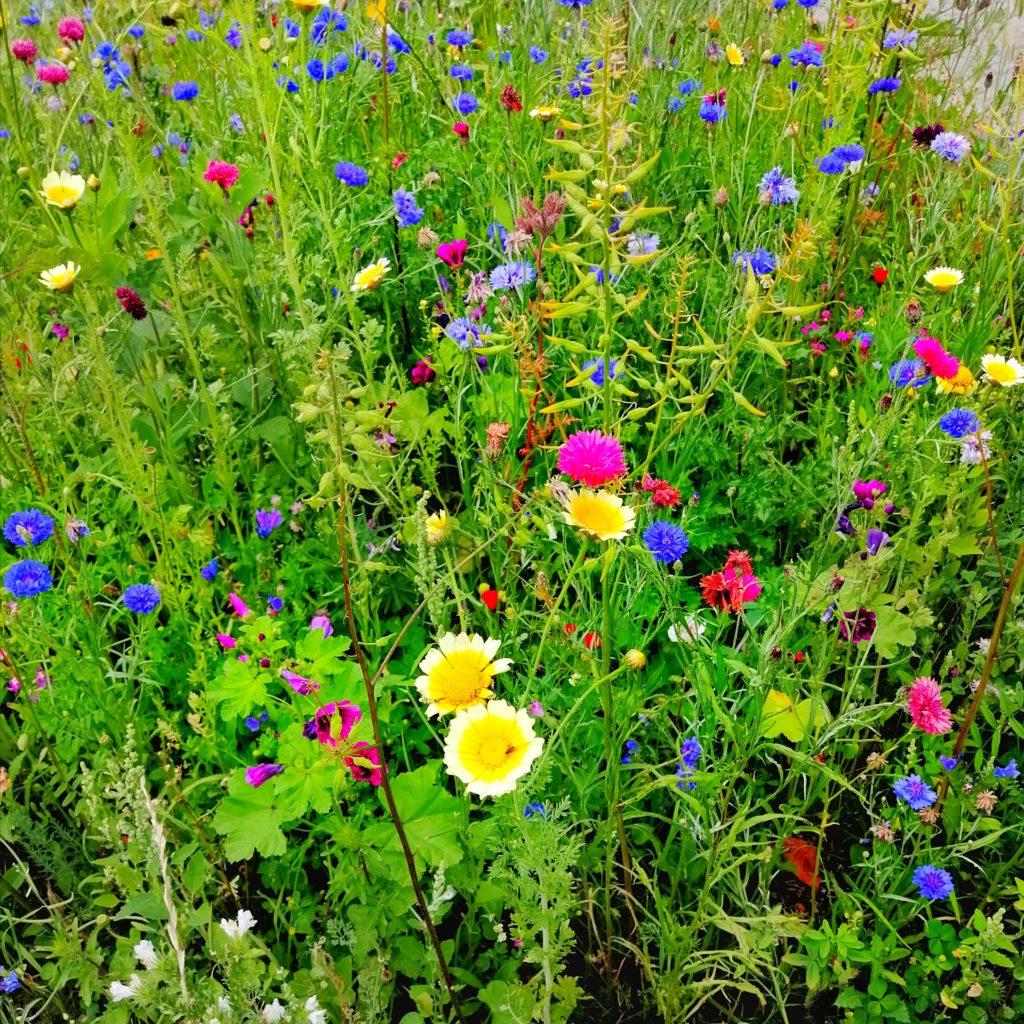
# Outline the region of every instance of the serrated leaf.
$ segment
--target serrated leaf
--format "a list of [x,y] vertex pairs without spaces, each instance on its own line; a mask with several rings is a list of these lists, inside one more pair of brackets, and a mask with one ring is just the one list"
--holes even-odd
[[825,723],[825,716],[821,703],[809,698],[803,700],[798,703],[786,694],[773,689],[767,695],[762,713],[761,733],[764,738],[774,738],[782,735],[794,743],[800,742],[807,735],[811,719],[812,707],[817,704],[814,723],[815,729]]
[[221,802],[213,819],[214,829],[225,838],[224,850],[227,858],[233,861],[250,859],[257,850],[262,856],[279,856],[286,851],[286,841],[281,826],[285,818],[279,807],[273,787],[267,784],[257,788],[246,783],[242,772],[237,772],[229,780],[228,794]]
[[905,615],[888,606],[879,606],[876,611],[876,626],[872,639],[875,649],[880,656],[890,659],[898,656],[899,648],[912,646],[916,638],[916,633]]

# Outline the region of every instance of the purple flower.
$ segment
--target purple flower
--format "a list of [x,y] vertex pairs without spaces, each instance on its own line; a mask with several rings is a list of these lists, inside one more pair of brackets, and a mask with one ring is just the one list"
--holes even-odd
[[945,899],[952,894],[954,887],[951,875],[944,870],[931,865],[924,865],[915,870],[912,877],[913,883],[918,887],[920,896],[929,900]]
[[953,163],[959,163],[970,150],[970,142],[965,138],[953,132],[941,132],[931,142],[931,150],[944,159]]
[[1011,759],[1004,767],[996,767],[993,772],[994,777],[999,778],[1011,778],[1016,779],[1020,773],[1015,759]]
[[293,691],[304,696],[320,689],[318,684],[309,679],[298,675],[288,669],[282,668],[281,675],[289,684]]
[[874,528],[870,528],[867,532],[865,540],[866,546],[866,551],[862,553],[862,558],[875,555],[890,539],[888,534],[881,530]]
[[949,772],[955,769],[959,761],[959,757],[952,757],[940,756],[939,760],[945,771]]
[[255,514],[258,536],[264,539],[268,538],[273,530],[282,524],[283,518],[281,512],[276,509],[266,510],[260,509]]
[[284,770],[284,766],[276,763],[268,763],[247,767],[245,771],[245,781],[256,789],[275,775],[281,774]]
[[893,785],[893,791],[897,797],[905,802],[914,810],[919,811],[931,806],[937,799],[937,794],[918,775],[914,774],[899,780]]
[[90,531],[86,523],[82,520],[75,518],[69,518],[65,524],[64,530],[69,542],[76,543],[82,537],[86,537],[90,535]]
[[310,630],[321,630],[325,639],[333,634],[333,628],[329,619],[326,615],[319,615],[312,618],[309,625]]
[[876,627],[877,619],[875,613],[865,608],[861,608],[855,611],[843,612],[839,622],[840,633],[844,639],[856,643],[868,641],[872,638]]
[[759,195],[762,205],[782,206],[796,203],[800,195],[799,191],[795,186],[795,181],[783,173],[781,164],[766,172],[762,177],[759,183]]

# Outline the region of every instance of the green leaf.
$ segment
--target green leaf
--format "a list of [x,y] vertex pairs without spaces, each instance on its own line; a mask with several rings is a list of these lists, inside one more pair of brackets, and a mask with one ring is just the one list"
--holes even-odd
[[338,772],[337,764],[324,758],[322,754],[324,748],[318,743],[311,743],[303,735],[303,726],[296,722],[281,734],[279,757],[286,766],[286,770],[274,780],[276,801],[285,820],[294,820],[303,816],[309,808],[324,814],[331,809],[333,785]]
[[236,658],[226,661],[221,674],[211,679],[207,686],[208,695],[220,706],[220,716],[225,721],[230,721],[250,714],[267,703],[270,674],[260,669],[258,663],[252,659],[244,663]]
[[242,772],[237,772],[229,781],[228,794],[222,801],[213,819],[215,830],[227,838],[224,847],[226,857],[233,861],[250,859],[256,851],[265,856],[278,856],[286,851],[286,842],[281,826],[286,817],[279,808],[276,794],[271,785],[265,784],[257,789],[246,783]]
[[[417,858],[421,858],[432,868],[443,862],[449,867],[462,861],[463,849],[459,840],[461,805],[437,780],[437,762],[431,762],[414,771],[397,775],[392,781],[391,786],[398,812],[405,828],[410,845]],[[364,833],[365,841],[379,852],[401,854],[401,848],[396,832],[390,819],[367,827]]]
[[880,656],[889,659],[897,657],[899,646],[908,647],[914,644],[916,635],[906,616],[887,606],[880,606],[876,612],[876,628],[872,638],[875,649]]
[[525,985],[513,984],[499,980],[493,980],[478,993],[480,999],[491,1011],[490,1024],[520,1024],[531,1019],[536,1002],[534,995]]

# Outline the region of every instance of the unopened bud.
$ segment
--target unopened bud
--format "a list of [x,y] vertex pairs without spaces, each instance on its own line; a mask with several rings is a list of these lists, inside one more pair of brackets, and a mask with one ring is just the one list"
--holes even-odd
[[638,671],[642,670],[645,666],[647,661],[645,653],[638,649],[634,648],[627,651],[624,656],[624,662],[631,670]]
[[727,189],[723,186],[720,186],[714,194],[714,204],[719,207],[723,207],[729,202],[729,197]]
[[86,182],[89,189],[94,192],[98,192],[101,187],[101,179],[94,174],[90,174]]

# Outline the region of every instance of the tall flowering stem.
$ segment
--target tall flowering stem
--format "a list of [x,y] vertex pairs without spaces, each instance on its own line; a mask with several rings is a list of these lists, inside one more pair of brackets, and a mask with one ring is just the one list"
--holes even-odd
[[[957,737],[952,754],[953,758],[959,758],[965,745],[967,736],[975,719],[990,678],[993,665],[997,656],[999,643],[1016,589],[1024,572],[1024,543],[1023,541],[1017,557],[1006,584],[994,627],[981,677],[973,699]],[[940,782],[938,790],[938,804],[940,807],[949,786],[949,778],[947,774]]]

